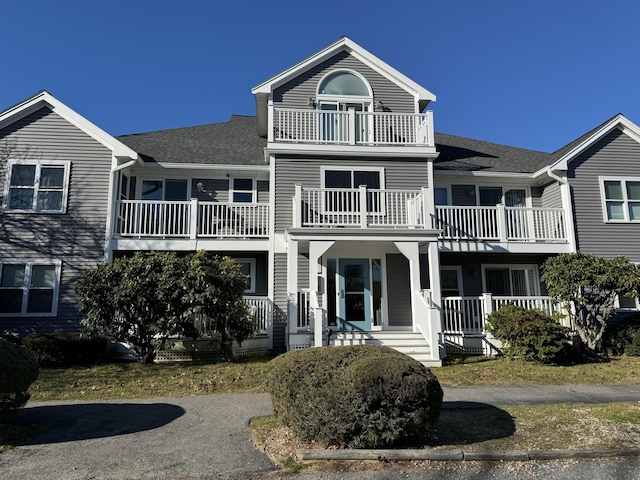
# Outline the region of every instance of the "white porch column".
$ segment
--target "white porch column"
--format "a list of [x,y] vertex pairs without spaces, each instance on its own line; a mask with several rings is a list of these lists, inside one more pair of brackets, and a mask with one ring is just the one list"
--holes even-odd
[[412,319],[413,331],[418,333],[417,318],[417,308],[415,298],[416,293],[420,288],[420,278],[419,255],[419,247],[417,242],[394,242],[396,247],[409,261],[410,285],[411,293]]
[[433,334],[433,338],[440,341],[438,345],[431,345],[431,359],[440,359],[445,358],[446,354],[444,347],[444,339],[441,338],[443,330],[443,312],[441,288],[441,282],[438,243],[434,241],[429,243],[428,252],[429,275],[432,303],[433,308],[430,309],[431,315],[430,321]]
[[298,280],[297,276],[298,272],[298,241],[289,238],[288,242],[287,263],[287,281],[288,303],[288,309],[287,313],[289,322],[289,333],[297,333],[298,305]]
[[[315,298],[318,299],[318,260],[326,251],[334,245],[335,241],[311,241],[309,244],[309,288],[311,292],[311,295],[315,295]],[[324,324],[323,324],[324,314],[319,315],[318,309],[314,313],[314,346],[317,347],[322,346]],[[327,310],[324,307],[322,311]]]

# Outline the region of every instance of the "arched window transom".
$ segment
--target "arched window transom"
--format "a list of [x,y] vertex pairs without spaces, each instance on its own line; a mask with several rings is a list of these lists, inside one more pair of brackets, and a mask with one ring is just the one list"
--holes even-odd
[[319,86],[318,91],[319,94],[328,95],[338,95],[361,96],[369,97],[370,93],[369,88],[361,78],[352,73],[344,71],[340,71],[332,74],[326,77]]

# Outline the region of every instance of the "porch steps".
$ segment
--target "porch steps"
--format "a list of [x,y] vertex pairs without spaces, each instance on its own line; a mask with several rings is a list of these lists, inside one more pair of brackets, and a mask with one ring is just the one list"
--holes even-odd
[[399,351],[411,357],[427,366],[437,366],[441,365],[441,361],[434,361],[430,359],[431,350],[425,339],[420,333],[416,333],[409,331],[368,331],[364,332],[356,331],[352,332],[342,331],[332,335],[330,341],[330,345],[335,346],[339,346],[363,344],[369,344],[384,345]]

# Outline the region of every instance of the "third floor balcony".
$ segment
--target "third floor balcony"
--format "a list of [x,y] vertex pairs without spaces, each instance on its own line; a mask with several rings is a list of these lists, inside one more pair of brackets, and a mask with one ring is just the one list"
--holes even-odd
[[331,110],[289,109],[270,106],[269,113],[272,127],[269,131],[268,142],[373,146],[435,147],[432,111],[418,114],[360,111],[352,108],[345,111]]

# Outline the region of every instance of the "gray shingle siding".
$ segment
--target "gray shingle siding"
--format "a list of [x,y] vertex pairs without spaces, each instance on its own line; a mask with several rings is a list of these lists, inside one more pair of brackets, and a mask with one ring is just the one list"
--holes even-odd
[[568,176],[572,191],[578,248],[582,252],[608,257],[624,255],[634,262],[640,262],[640,223],[605,223],[598,176],[616,177],[622,179],[633,177],[640,177],[640,145],[618,129],[615,129],[569,162]]
[[416,108],[414,97],[394,83],[357,59],[347,52],[343,51],[310,69],[294,79],[275,89],[273,95],[274,103],[278,106],[287,108],[304,109],[312,108],[308,106],[308,98],[316,98],[319,83],[324,76],[332,70],[345,69],[356,71],[366,78],[372,88],[375,99],[383,102],[384,106],[390,111],[398,113],[415,113]]
[[[103,261],[107,211],[109,176],[112,158],[110,150],[47,108],[43,108],[0,130],[0,141],[17,142],[17,149],[29,147],[28,159],[71,161],[66,214],[18,213],[0,212],[0,226],[2,233],[0,244],[0,259],[46,259],[62,261],[61,282],[57,317],[0,317],[0,330],[16,331],[22,334],[58,331],[78,331],[81,316],[76,310],[77,300],[74,293],[76,279],[86,269]],[[3,194],[7,175],[4,163],[0,168],[0,195]]]

